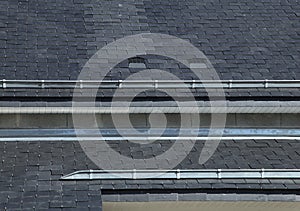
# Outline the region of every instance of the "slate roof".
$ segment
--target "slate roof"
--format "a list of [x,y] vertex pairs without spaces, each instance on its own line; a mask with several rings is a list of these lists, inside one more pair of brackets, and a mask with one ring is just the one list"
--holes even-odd
[[10,143],[0,142],[1,157],[0,172],[0,209],[12,211],[37,210],[51,210],[55,211],[62,210],[101,210],[102,203],[101,198],[101,192],[100,187],[89,181],[79,183],[69,182],[66,183],[60,180],[61,175],[72,171],[76,169],[86,168],[88,165],[91,169],[95,167],[84,155],[79,145],[75,143],[57,142],[48,143],[30,142],[14,142]]
[[[163,1],[151,0],[136,1],[132,0],[119,1],[81,0],[1,0],[0,5],[0,79],[42,79],[63,80],[76,79],[80,71],[89,58],[102,47],[118,38],[143,32],[166,33],[187,40],[204,52],[214,66],[221,79],[299,79],[300,62],[299,53],[300,5],[297,0],[218,0],[192,1],[170,0]],[[77,142],[0,142],[1,155],[0,170],[0,210],[101,210],[101,189],[105,191],[126,189],[127,190],[163,189],[176,190],[192,189],[201,190],[237,190],[278,191],[275,193],[298,193],[300,180],[221,180],[139,181],[88,181],[76,182],[59,180],[62,176],[81,169],[98,169],[85,155]],[[203,144],[200,142],[183,162],[177,168],[299,168],[299,142],[294,141],[264,140],[231,140],[221,143],[213,157],[205,165],[200,165],[196,162]],[[72,95],[71,90],[39,91],[34,90],[18,91],[2,91],[0,93],[2,101],[10,101],[13,97],[24,98],[29,97],[33,100],[45,101],[45,97],[51,97],[53,102]],[[271,97],[275,99],[299,97],[299,89],[267,90],[232,90],[227,95],[232,97],[237,96],[244,100],[248,97]],[[187,71],[185,67],[166,59],[153,56],[146,56],[147,67],[165,69],[180,76],[184,79],[191,79],[195,76]],[[106,78],[107,80],[124,78],[138,70],[128,68],[128,61],[117,65]],[[140,155],[141,151],[129,151],[124,152],[131,156]],[[146,152],[153,154],[157,148],[151,145]],[[100,96],[110,97],[108,91]],[[117,143],[116,147],[127,148]],[[160,95],[154,92],[155,97]]]
[[[117,180],[111,181],[107,180],[75,181],[61,181],[60,177],[78,170],[93,169],[98,169],[82,150],[78,142],[66,142],[57,141],[53,142],[0,142],[1,153],[0,172],[0,210],[32,210],[33,206],[37,210],[99,210],[101,206],[101,190],[107,194],[118,193],[134,193],[142,190],[154,193],[161,193],[171,191],[181,193],[220,193],[224,192],[228,193],[279,194],[297,194],[300,186],[300,179],[290,180],[244,179],[232,180],[228,179],[218,180],[214,179],[210,180],[205,179],[191,180]],[[176,168],[207,168],[211,169],[220,168],[274,168],[283,169],[288,168],[293,169],[300,168],[298,160],[300,159],[300,141],[258,140],[230,140],[221,142],[216,152],[206,164],[202,165],[196,164],[199,157],[199,150],[203,147],[203,142],[199,141],[186,159],[179,164]],[[154,143],[147,147],[149,151],[138,147],[132,147],[128,150],[128,143],[120,141],[113,143],[115,150],[119,150],[126,156],[139,156],[143,153],[156,154],[167,149],[171,142],[164,143],[163,148],[159,147],[162,143]],[[118,161],[111,159],[111,165]]]
[[[110,42],[122,37],[143,32],[161,33],[173,35],[188,41],[204,52],[214,66],[221,79],[299,79],[299,68],[300,64],[299,53],[300,9],[298,0],[267,0],[258,2],[251,0],[229,0],[182,1],[178,0],[156,1],[142,1],[126,0],[121,2],[116,0],[108,1],[91,0],[43,1],[30,0],[26,1],[17,0],[11,1],[5,0],[0,2],[0,25],[1,31],[0,44],[1,62],[0,79],[52,79],[61,80],[76,79],[83,66],[95,52]],[[183,79],[190,79],[195,77],[184,68],[162,58],[148,55],[146,60],[147,68],[160,68],[178,75]],[[262,90],[253,91],[235,92],[231,90],[230,96],[275,96],[279,98],[285,96],[299,96],[299,90],[276,90],[261,92]],[[105,78],[109,80],[124,78],[137,70],[130,70],[126,62],[118,66]],[[1,96],[39,96],[36,91],[27,91],[25,92],[2,92]],[[70,96],[70,92],[41,92],[40,96]]]

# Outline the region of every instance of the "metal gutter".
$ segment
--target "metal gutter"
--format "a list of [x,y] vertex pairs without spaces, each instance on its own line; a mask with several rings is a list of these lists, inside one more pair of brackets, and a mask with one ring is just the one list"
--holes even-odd
[[75,172],[62,177],[61,180],[103,180],[126,179],[172,179],[176,180],[185,179],[300,179],[300,169],[203,169],[183,170],[179,169],[175,170],[134,170],[110,170],[106,171],[100,170],[84,170]]
[[[121,138],[120,133],[124,136],[136,138],[140,139],[145,137],[148,138],[152,137],[157,138],[159,134],[160,136],[169,139],[176,138],[180,132],[181,136],[189,137],[197,136],[206,138],[210,134],[222,134],[223,137],[231,137],[245,138],[249,139],[249,137],[264,137],[262,138],[270,137],[274,139],[277,137],[282,137],[295,138],[300,137],[300,129],[288,128],[284,129],[276,128],[227,128],[223,129],[211,128],[195,128],[191,129],[187,128],[150,128],[152,129],[144,128],[139,128],[137,134],[136,130],[123,128],[118,130],[114,128],[103,128],[101,129],[77,129],[75,132],[75,129],[0,129],[0,137],[4,139],[5,138],[20,138],[24,137],[31,138],[37,138],[50,137],[55,138],[70,137],[74,137],[78,136],[83,137],[96,137],[100,135],[108,139],[110,138],[119,140]],[[162,130],[164,132],[161,134]]]
[[211,129],[207,128],[193,129],[181,129],[179,134],[179,128],[166,128],[161,136],[160,134],[163,129],[153,129],[149,130],[145,128],[140,128],[138,133],[131,129],[79,129],[75,131],[74,129],[4,129],[0,130],[0,142],[5,142],[26,141],[30,142],[39,141],[37,142],[46,141],[124,141],[131,141],[142,142],[163,141],[190,140],[199,141],[216,140],[216,139],[225,141],[228,140],[258,140],[256,141],[265,140],[300,140],[300,129],[269,129],[241,128]]
[[219,101],[197,101],[197,107],[192,107],[196,102],[184,101],[180,101],[180,109],[176,101],[145,101],[131,102],[130,107],[128,107],[128,103],[121,101],[117,101],[113,103],[109,102],[85,102],[80,103],[80,106],[72,107],[72,101],[62,102],[51,102],[39,104],[35,102],[12,102],[8,101],[0,102],[0,114],[94,114],[109,114],[116,113],[114,114],[143,113],[164,113],[169,114],[190,113],[300,113],[300,101],[276,101],[227,101],[223,103],[217,108]]
[[238,89],[261,88],[300,88],[300,80],[231,80],[123,80],[112,80],[110,81],[106,80],[102,81],[92,80],[8,80],[2,79],[4,80],[0,80],[0,88],[5,90],[6,89],[72,89],[76,88],[81,89],[113,89],[117,88],[128,89],[144,88],[151,89],[177,89],[182,88],[201,89],[205,88],[218,89]]

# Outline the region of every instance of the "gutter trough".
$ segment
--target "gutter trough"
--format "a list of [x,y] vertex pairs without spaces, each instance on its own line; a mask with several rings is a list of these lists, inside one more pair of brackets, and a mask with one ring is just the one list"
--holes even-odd
[[158,128],[149,130],[145,128],[141,128],[137,131],[130,129],[79,129],[75,131],[74,129],[0,129],[0,142],[26,141],[30,142],[35,141],[122,141],[120,140],[129,141],[159,141],[182,140],[194,140],[198,141],[205,140],[261,140],[300,140],[300,129],[273,129],[237,128],[215,129],[204,128],[198,129],[182,129],[174,128],[160,129]]
[[127,179],[173,179],[177,180],[182,179],[300,179],[300,169],[203,169],[183,170],[179,169],[175,170],[138,170],[134,169],[132,170],[110,170],[106,171],[100,170],[84,170],[75,172],[62,177],[61,180],[104,180]]
[[300,80],[231,80],[123,80],[105,80],[101,81],[93,80],[8,80],[2,79],[4,80],[0,80],[0,88],[5,90],[6,89],[72,89],[76,88],[79,89],[117,89],[115,88],[128,89],[146,88],[150,89],[178,89],[182,88],[201,89],[238,89],[261,88],[300,88]]
[[187,129],[189,128],[150,128],[152,129],[144,128],[138,128],[137,130],[131,129],[122,128],[116,129],[110,129],[106,128],[104,129],[38,129],[0,129],[0,137],[4,138],[13,137],[77,137],[75,136],[84,137],[96,137],[100,135],[104,137],[121,137],[120,134],[125,135],[129,137],[136,137],[140,138],[145,137],[155,137],[159,136],[164,137],[177,137],[179,133],[187,137],[189,136],[193,137],[195,136],[205,137],[211,134],[221,134],[225,137],[249,137],[253,136],[272,137],[300,137],[300,129],[296,129],[262,128],[228,128],[222,129],[214,128]]

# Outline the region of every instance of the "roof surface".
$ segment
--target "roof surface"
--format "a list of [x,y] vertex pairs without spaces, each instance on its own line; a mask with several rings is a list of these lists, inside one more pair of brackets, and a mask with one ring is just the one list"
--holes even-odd
[[[78,170],[99,169],[86,155],[81,148],[79,142],[65,142],[55,141],[53,142],[0,142],[1,160],[0,167],[1,171],[0,180],[0,208],[10,210],[30,210],[34,207],[38,210],[61,210],[62,208],[76,210],[99,210],[101,206],[101,190],[107,193],[123,192],[132,194],[136,191],[146,190],[155,193],[161,193],[175,190],[182,193],[219,193],[223,191],[227,193],[278,194],[296,194],[300,186],[300,179],[287,180],[281,179],[241,179],[233,180],[229,179],[165,180],[117,180],[111,181],[107,180],[101,181],[97,180],[85,181],[61,181],[60,177]],[[300,149],[300,141],[256,140],[233,140],[221,142],[216,152],[206,164],[198,165],[199,151],[203,146],[203,142],[199,142],[192,151],[186,159],[177,166],[177,168],[205,168],[212,169],[221,168],[225,169],[232,168],[256,168],[299,169]],[[161,143],[157,143],[147,146],[148,150],[133,146],[130,151],[126,142],[114,142],[114,150],[120,150],[124,155],[137,157],[144,153],[149,153],[145,156],[161,153],[161,150],[166,150],[171,142],[165,143],[161,149]],[[243,200],[235,195],[229,200]],[[117,160],[111,159],[111,165],[114,166]],[[286,200],[297,200],[287,196]],[[267,200],[258,195],[259,200]],[[276,200],[272,196],[269,200]]]
[[[1,77],[7,79],[76,79],[82,66],[95,52],[106,44],[124,36],[145,32],[163,33],[174,35],[189,41],[205,53],[218,71],[222,79],[294,79],[299,78],[299,68],[300,64],[299,53],[300,8],[298,0],[267,0],[258,2],[251,0],[228,0],[182,1],[178,0],[156,1],[140,1],[128,0],[120,2],[115,0],[107,1],[90,0],[44,1],[8,1],[1,1],[1,54],[6,56],[1,57]],[[149,62],[155,64],[155,60]]]
[[[119,38],[144,32],[162,33],[176,36],[190,42],[205,54],[213,65],[221,79],[242,79],[253,80],[276,79],[300,79],[300,33],[300,4],[298,0],[206,0],[202,1],[160,0],[126,1],[74,0],[1,0],[0,5],[0,79],[7,79],[75,80],[85,64],[97,51],[107,44]],[[61,176],[80,170],[99,168],[89,160],[77,142],[0,142],[0,210],[15,210],[97,210],[101,209],[101,189],[105,191],[116,190],[137,190],[154,189],[159,192],[163,190],[211,190],[219,193],[225,190],[235,192],[239,190],[261,193],[265,191],[280,193],[299,193],[300,180],[290,180],[173,180],[101,181],[60,181]],[[199,141],[188,156],[176,168],[191,169],[196,168],[219,169],[234,168],[257,168],[300,169],[300,141],[275,140],[230,140],[221,142],[217,150],[208,162],[202,165],[198,163],[200,152],[204,143]],[[7,98],[1,98],[5,105],[15,97],[23,98],[28,97],[41,101],[46,99],[37,97],[58,97],[49,101],[55,102],[62,97],[72,97],[72,90],[8,90],[1,90],[0,95]],[[169,59],[151,55],[145,55],[146,67],[166,70],[184,79],[194,79],[195,75],[185,66]],[[126,142],[116,142],[111,145],[126,156],[135,157],[153,156],[162,152],[172,145],[172,142],[156,143],[142,147],[132,147]],[[232,90],[226,94],[232,97],[271,97],[275,99],[300,97],[299,89],[256,89],[254,90]],[[141,70],[129,67],[128,61],[124,61],[115,67],[104,79],[123,79]],[[104,97],[111,97],[112,90],[98,94]],[[159,97],[166,94],[153,92],[153,97]],[[21,106],[19,102],[12,102],[11,106]],[[116,161],[110,159],[109,164],[114,167]],[[208,94],[199,92],[200,97]]]
[[[63,80],[76,79],[82,68],[91,56],[108,43],[125,36],[145,32],[169,34],[189,41],[206,55],[215,68],[221,79],[299,79],[300,74],[299,70],[300,62],[299,54],[300,44],[299,34],[300,28],[300,3],[296,0],[268,0],[264,1],[242,0],[222,0],[188,1],[172,0],[162,1],[152,0],[136,1],[132,0],[120,1],[101,1],[97,0],[37,1],[8,1],[1,1],[0,18],[1,35],[0,42],[1,62],[0,79],[50,79]],[[182,79],[191,79],[196,77],[184,67],[164,58],[147,55],[145,60],[147,68],[157,68],[165,70],[177,75]],[[259,91],[230,93],[234,96],[250,96],[296,96],[298,91],[282,90],[278,94],[278,90],[263,92]],[[124,78],[137,71],[129,68],[126,60],[105,76],[107,80]],[[25,92],[6,92],[1,95],[10,96],[37,96],[37,91]],[[61,96],[70,95],[64,92],[59,91],[45,95]]]

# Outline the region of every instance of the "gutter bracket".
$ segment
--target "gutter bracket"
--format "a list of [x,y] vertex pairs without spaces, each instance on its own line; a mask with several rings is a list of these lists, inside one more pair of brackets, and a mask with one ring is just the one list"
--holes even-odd
[[195,80],[192,80],[192,89],[195,89]]
[[229,80],[228,88],[231,89],[232,87],[232,80]]
[[6,79],[4,79],[2,80],[3,84],[3,88],[6,89],[7,87],[6,83]]
[[133,169],[132,175],[132,179],[136,180],[137,179],[136,170],[137,169]]
[[265,177],[264,172],[265,174],[265,171],[262,167],[261,172],[261,179],[264,179]]
[[268,79],[265,79],[264,83],[264,87],[267,88],[269,87],[269,84]]
[[157,89],[158,89],[158,80],[155,80],[154,83],[154,88]]
[[118,87],[121,88],[122,88],[122,84],[123,80],[118,80]]
[[45,80],[41,80],[41,85],[42,89],[45,89]]
[[176,174],[177,181],[178,180],[182,179],[181,178],[181,174],[180,169],[177,169]]
[[221,169],[217,169],[217,175],[218,179],[222,179],[222,175],[221,174],[222,170]]

